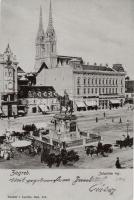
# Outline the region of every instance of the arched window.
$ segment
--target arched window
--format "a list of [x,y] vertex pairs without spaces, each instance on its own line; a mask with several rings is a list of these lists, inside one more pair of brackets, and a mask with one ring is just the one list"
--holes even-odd
[[80,88],[77,88],[77,95],[81,94],[80,93]]
[[77,80],[77,84],[80,85],[80,77],[78,77]]
[[108,79],[106,79],[106,84],[108,84]]
[[86,85],[86,78],[84,78],[84,85]]
[[108,88],[106,88],[106,95],[108,92]]

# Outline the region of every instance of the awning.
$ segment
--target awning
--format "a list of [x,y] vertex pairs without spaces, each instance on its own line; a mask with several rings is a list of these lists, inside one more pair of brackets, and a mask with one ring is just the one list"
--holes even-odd
[[50,110],[48,108],[46,105],[39,105],[39,109],[40,108],[42,112],[46,112]]
[[85,101],[85,102],[87,106],[91,106],[92,107],[97,106],[97,102],[94,100],[89,100]]
[[121,103],[120,100],[116,99],[111,99],[110,102],[112,104],[120,104]]
[[84,102],[82,101],[75,101],[76,106],[79,107],[86,107]]
[[48,124],[44,122],[39,122],[41,123],[34,123],[34,125],[35,125],[37,129],[44,129],[48,127]]
[[9,133],[16,132],[20,132],[21,133],[25,131],[20,127],[12,127],[8,129],[7,128],[6,132],[11,132]]
[[26,147],[31,145],[31,141],[21,140],[17,141],[16,141],[11,144],[13,147]]

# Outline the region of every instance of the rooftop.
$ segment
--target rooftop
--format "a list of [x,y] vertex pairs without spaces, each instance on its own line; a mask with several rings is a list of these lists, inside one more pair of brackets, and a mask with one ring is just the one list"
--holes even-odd
[[66,60],[70,61],[70,60],[74,59],[78,61],[78,60],[82,62],[83,62],[83,61],[82,57],[80,57],[68,56],[58,55],[57,58],[57,60]]
[[83,70],[92,70],[105,71],[109,71],[113,72],[114,70],[111,68],[107,66],[103,66],[99,65],[100,66],[94,65],[82,65]]

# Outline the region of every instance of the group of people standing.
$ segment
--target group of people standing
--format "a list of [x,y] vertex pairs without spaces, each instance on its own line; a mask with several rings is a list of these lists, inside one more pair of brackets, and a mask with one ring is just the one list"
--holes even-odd
[[63,165],[67,164],[67,152],[66,148],[61,149],[61,151],[59,150],[57,150],[57,152],[52,151],[52,150],[47,147],[43,147],[41,151],[41,163],[47,163],[48,167],[51,168],[53,164],[56,164],[56,167],[59,167],[62,161]]

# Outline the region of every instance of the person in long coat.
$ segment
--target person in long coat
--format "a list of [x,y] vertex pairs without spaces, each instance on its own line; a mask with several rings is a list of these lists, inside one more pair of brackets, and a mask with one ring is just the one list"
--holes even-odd
[[117,169],[121,168],[121,164],[120,163],[119,158],[118,156],[115,164],[116,168],[119,168]]
[[44,161],[44,148],[42,148],[41,151],[41,163],[45,162]]

